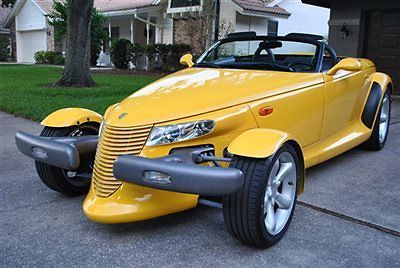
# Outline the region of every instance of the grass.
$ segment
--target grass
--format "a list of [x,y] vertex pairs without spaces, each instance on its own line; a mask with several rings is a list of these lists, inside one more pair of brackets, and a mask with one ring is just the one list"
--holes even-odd
[[16,65],[0,65],[0,110],[38,121],[42,120],[49,114],[58,109],[69,107],[80,107],[90,109],[103,114],[109,105],[119,102],[123,99],[137,90],[157,79],[155,76],[150,76],[126,74],[93,74],[93,77],[97,84],[94,88],[68,88],[54,87],[48,86],[53,84],[61,77],[62,69],[57,67]]

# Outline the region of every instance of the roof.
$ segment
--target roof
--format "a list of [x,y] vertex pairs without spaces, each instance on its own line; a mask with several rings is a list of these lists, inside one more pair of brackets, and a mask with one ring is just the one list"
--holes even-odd
[[238,5],[246,11],[260,13],[274,15],[289,16],[292,14],[286,10],[278,5],[271,6],[269,5],[276,1],[274,0],[231,0]]
[[331,6],[331,0],[302,0],[303,3],[312,5],[328,8],[332,7]]
[[[152,6],[155,2],[154,0],[94,0],[94,7],[100,12],[108,12],[113,11],[128,10]],[[47,13],[51,13],[53,9],[53,0],[33,0]]]
[[[283,8],[277,5],[272,4],[277,0],[230,0],[247,15],[259,15],[266,16],[264,15],[286,16],[290,16],[289,12]],[[129,11],[143,8],[160,6],[163,1],[161,0],[94,0],[94,6],[98,11],[103,13],[110,12]],[[32,0],[42,11],[45,15],[51,13],[53,10],[53,0]],[[5,24],[9,25],[14,17],[25,2],[27,0],[17,0],[12,11],[8,17],[6,15],[6,20]]]
[[98,11],[103,12],[127,10],[139,8],[147,7],[155,5],[155,1],[153,0],[94,0],[94,5]]

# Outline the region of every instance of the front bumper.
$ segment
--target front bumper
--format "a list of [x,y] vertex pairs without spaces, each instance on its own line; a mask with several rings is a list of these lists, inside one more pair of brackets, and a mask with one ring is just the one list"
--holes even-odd
[[241,170],[232,168],[228,168],[205,166],[196,164],[197,158],[201,155],[203,151],[210,151],[203,148],[193,148],[189,149],[180,149],[166,157],[151,159],[142,157],[126,155],[119,157],[114,164],[114,176],[120,181],[153,188],[161,190],[207,196],[222,196],[231,194],[239,190],[243,186],[244,176]]
[[98,136],[67,137],[59,137],[55,138],[35,136],[24,132],[18,131],[15,137],[17,147],[21,152],[29,157],[41,162],[57,167],[69,170],[77,170],[80,165],[80,156],[86,154],[95,154],[98,142]]

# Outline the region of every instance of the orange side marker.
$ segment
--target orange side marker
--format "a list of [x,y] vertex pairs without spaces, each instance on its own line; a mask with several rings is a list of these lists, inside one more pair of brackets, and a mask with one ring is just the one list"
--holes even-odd
[[259,115],[262,116],[266,116],[270,115],[273,111],[273,108],[268,106],[269,107],[264,107],[259,110]]

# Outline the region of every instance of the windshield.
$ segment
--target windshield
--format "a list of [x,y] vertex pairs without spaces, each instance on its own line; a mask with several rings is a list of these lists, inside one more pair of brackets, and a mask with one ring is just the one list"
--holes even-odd
[[197,60],[196,67],[230,68],[235,69],[277,70],[280,71],[303,72],[311,72],[316,70],[317,58],[317,45],[305,42],[274,39],[258,39],[256,40],[224,40],[217,43]]

